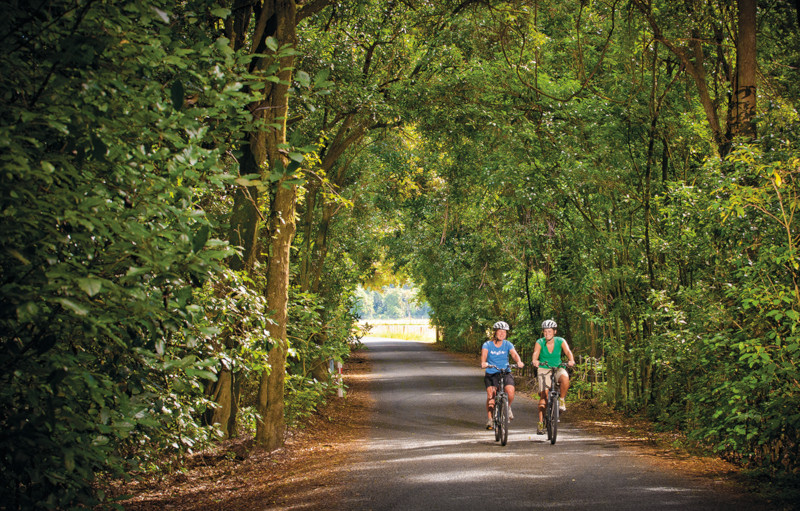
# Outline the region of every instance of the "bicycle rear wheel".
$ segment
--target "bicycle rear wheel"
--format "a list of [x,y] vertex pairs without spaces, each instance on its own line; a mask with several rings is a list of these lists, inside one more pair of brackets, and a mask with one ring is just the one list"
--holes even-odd
[[508,438],[509,418],[509,404],[508,400],[504,399],[502,405],[500,412],[500,420],[501,428],[500,439],[501,445],[506,446]]
[[559,415],[558,399],[557,395],[553,397],[551,406],[550,415],[551,432],[550,441],[552,445],[556,443]]

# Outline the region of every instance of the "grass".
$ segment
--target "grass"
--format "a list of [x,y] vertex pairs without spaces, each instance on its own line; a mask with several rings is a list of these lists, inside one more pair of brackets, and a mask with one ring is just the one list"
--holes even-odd
[[363,320],[359,322],[362,328],[370,327],[367,335],[381,337],[409,340],[432,342],[436,342],[436,330],[432,327],[427,319],[371,319],[369,320]]

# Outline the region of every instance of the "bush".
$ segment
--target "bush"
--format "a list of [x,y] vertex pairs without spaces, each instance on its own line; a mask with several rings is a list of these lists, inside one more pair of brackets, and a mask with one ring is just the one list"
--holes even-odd
[[225,244],[211,238],[217,222],[198,208],[198,197],[230,182],[223,159],[227,144],[248,120],[243,107],[250,99],[212,69],[237,67],[237,58],[224,41],[209,40],[203,21],[213,19],[209,2],[105,2],[53,0],[35,7],[9,6],[4,11],[4,51],[0,56],[0,159],[4,186],[0,200],[0,361],[0,453],[0,500],[10,509],[88,507],[104,497],[91,486],[96,473],[124,473],[130,469],[132,451],[155,440],[180,452],[213,435],[194,420],[203,409],[202,383],[214,375],[204,344],[208,334],[195,330],[205,311],[193,301],[198,288],[220,269],[222,260],[233,252]]

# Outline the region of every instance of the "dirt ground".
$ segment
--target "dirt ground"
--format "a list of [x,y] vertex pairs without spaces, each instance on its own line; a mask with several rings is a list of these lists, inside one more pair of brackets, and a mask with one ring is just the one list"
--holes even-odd
[[[344,463],[362,448],[361,439],[367,435],[367,421],[372,404],[369,395],[370,365],[363,353],[356,351],[342,369],[347,391],[346,398],[334,398],[310,420],[306,427],[290,434],[284,448],[271,452],[258,449],[250,441],[240,440],[226,442],[212,450],[192,457],[185,471],[154,481],[136,481],[111,489],[114,495],[126,494],[132,497],[120,502],[126,510],[137,511],[171,510],[178,511],[222,510],[231,511],[253,511],[265,509],[336,509],[342,485],[336,480],[334,467]],[[678,446],[675,435],[654,432],[647,421],[624,417],[594,402],[570,403],[565,420],[632,447],[665,468],[696,476],[718,489],[723,488],[734,493],[742,488],[743,480],[737,467],[718,458],[693,455]],[[531,395],[530,382],[518,381],[518,391]],[[477,362],[477,358],[469,355],[453,355],[470,362]]]
[[302,429],[291,431],[283,448],[270,452],[259,449],[249,440],[233,440],[225,442],[212,450],[196,455],[190,459],[185,471],[156,481],[135,481],[114,487],[112,494],[132,496],[120,502],[126,510],[135,511],[210,511],[214,510],[237,511],[257,511],[265,509],[331,509],[336,507],[338,485],[332,468],[342,463],[361,448],[359,440],[366,435],[366,423],[371,405],[368,389],[369,364],[361,352],[354,352],[342,370],[347,389],[345,398],[332,397],[325,407],[314,415]]

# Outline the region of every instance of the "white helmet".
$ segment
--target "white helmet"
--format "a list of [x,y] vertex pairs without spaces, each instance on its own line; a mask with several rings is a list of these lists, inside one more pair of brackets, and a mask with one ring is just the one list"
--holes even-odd
[[507,331],[510,330],[510,327],[506,322],[502,321],[498,321],[493,325],[493,329],[496,330],[502,329]]
[[557,324],[554,320],[550,319],[543,321],[541,328],[542,326],[542,329],[546,329],[548,328],[555,329],[557,328]]

